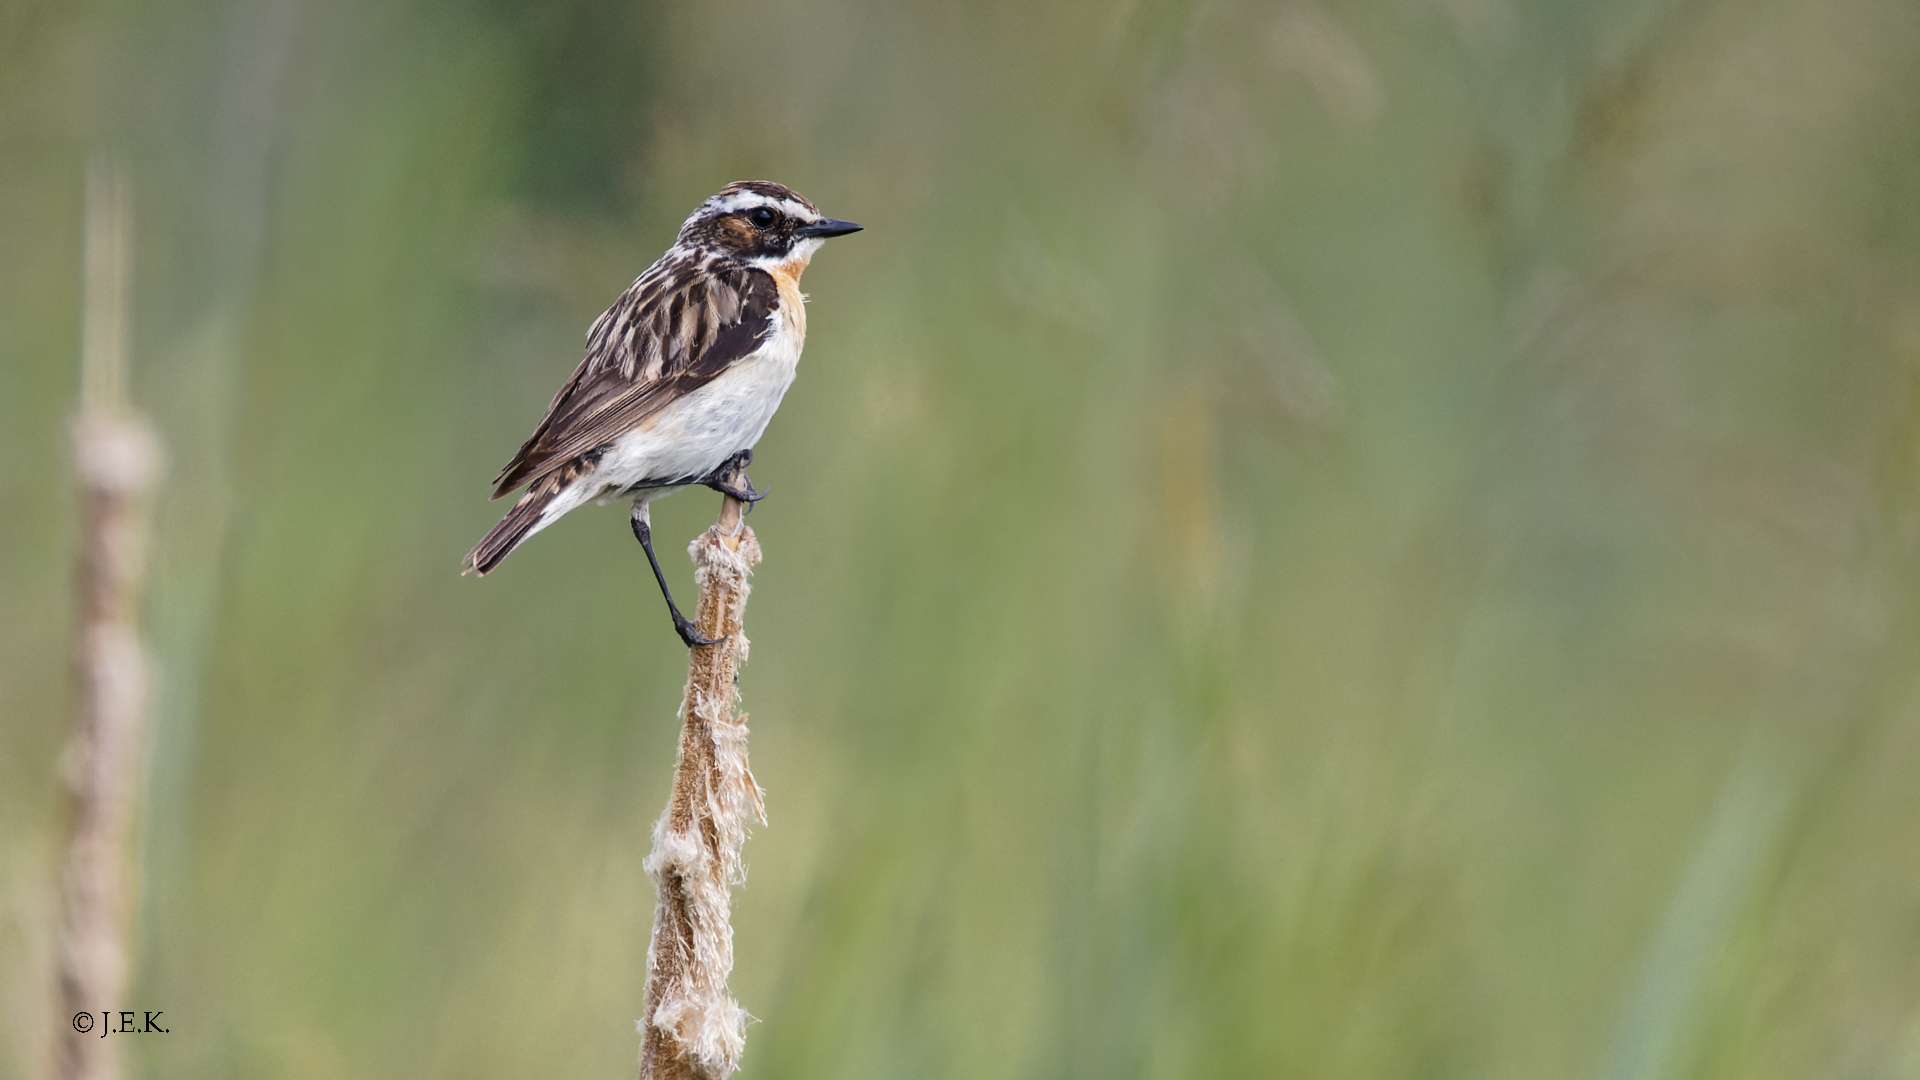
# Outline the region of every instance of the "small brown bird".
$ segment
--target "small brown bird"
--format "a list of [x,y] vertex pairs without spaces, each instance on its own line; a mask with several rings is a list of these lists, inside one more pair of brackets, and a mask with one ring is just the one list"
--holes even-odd
[[743,470],[795,374],[807,330],[800,276],[825,239],[859,231],[863,226],[822,216],[810,201],[776,182],[746,181],[731,184],[701,204],[682,226],[674,245],[633,283],[590,329],[584,359],[553,400],[533,433],[496,479],[495,499],[526,485],[527,489],[513,508],[465,558],[465,571],[485,576],[525,539],[586,501],[633,498],[632,529],[643,546],[680,637],[689,645],[711,644],[675,606],[651,544],[649,502],[687,486],[704,485],[752,504],[760,499]]

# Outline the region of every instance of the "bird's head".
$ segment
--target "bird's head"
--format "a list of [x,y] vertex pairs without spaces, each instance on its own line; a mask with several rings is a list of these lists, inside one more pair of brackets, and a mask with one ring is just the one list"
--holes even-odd
[[681,227],[676,244],[730,257],[768,270],[783,266],[801,267],[827,238],[862,230],[859,224],[823,217],[809,200],[780,184],[763,181],[733,182],[701,204]]

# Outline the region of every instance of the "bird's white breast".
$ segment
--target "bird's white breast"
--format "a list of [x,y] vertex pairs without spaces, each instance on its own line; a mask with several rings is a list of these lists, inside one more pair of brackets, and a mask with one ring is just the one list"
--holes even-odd
[[642,482],[705,476],[740,450],[751,448],[760,439],[796,373],[805,335],[804,314],[793,316],[800,303],[787,304],[784,286],[781,307],[770,316],[771,330],[759,348],[704,385],[667,405],[641,426],[613,441],[590,475],[590,483],[611,495]]

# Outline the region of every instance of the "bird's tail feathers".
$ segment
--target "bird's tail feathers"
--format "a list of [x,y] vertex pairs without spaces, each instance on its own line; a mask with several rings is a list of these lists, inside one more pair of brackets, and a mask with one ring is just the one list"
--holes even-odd
[[556,472],[536,481],[520,498],[512,508],[465,557],[462,572],[483,576],[493,570],[513,550],[526,539],[572,507],[568,505],[555,506],[555,500],[566,493],[566,477]]

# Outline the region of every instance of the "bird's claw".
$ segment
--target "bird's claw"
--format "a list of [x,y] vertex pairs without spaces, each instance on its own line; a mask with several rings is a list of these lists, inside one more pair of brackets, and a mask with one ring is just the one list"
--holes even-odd
[[715,639],[708,639],[700,633],[693,622],[676,612],[674,618],[674,627],[689,648],[699,646],[710,646],[720,644],[726,640],[725,636]]
[[752,460],[752,451],[748,449],[737,453],[707,475],[701,482],[707,487],[742,503],[749,508],[766,497],[767,492],[755,490],[745,470]]
[[755,490],[743,474],[741,482],[737,485],[724,481],[710,482],[707,486],[750,507],[765,498],[770,490]]

